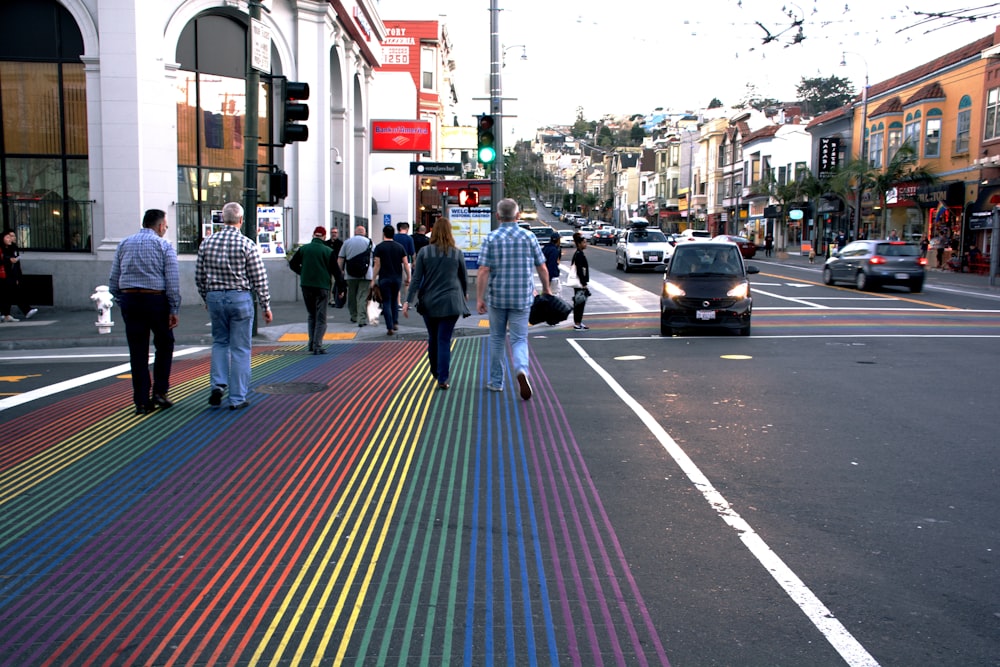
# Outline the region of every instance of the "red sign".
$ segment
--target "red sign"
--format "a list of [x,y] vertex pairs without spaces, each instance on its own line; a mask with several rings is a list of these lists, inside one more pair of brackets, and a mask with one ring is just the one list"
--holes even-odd
[[403,152],[408,153],[427,152],[431,151],[431,127],[430,122],[417,120],[372,120],[372,152]]

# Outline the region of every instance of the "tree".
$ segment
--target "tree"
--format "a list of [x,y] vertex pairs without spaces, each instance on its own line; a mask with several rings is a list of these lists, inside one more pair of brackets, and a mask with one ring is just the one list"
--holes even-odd
[[645,130],[641,123],[637,122],[633,124],[629,134],[630,145],[635,146],[640,146],[645,138],[646,134]]
[[797,98],[806,104],[809,110],[815,113],[821,113],[835,109],[850,102],[856,94],[853,85],[849,80],[835,76],[809,78],[803,77],[796,89]]
[[593,121],[586,121],[583,114],[583,107],[577,107],[577,112],[576,119],[572,127],[572,133],[575,138],[584,138],[594,132],[597,123]]
[[717,98],[713,98],[708,105],[708,109],[720,108],[724,106],[722,102]]
[[767,98],[762,96],[754,83],[747,83],[744,95],[740,102],[735,107],[739,109],[745,109],[749,107],[761,112],[768,107],[777,107],[781,105],[780,101],[773,98]]

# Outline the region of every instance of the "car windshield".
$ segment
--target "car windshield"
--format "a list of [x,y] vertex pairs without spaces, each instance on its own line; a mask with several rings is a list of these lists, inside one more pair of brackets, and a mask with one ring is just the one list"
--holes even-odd
[[743,274],[738,248],[730,247],[708,248],[700,247],[696,248],[681,246],[676,251],[670,263],[669,274],[675,276],[738,276]]
[[914,257],[919,256],[920,252],[919,248],[916,244],[900,243],[879,243],[876,247],[875,254],[882,256]]
[[637,230],[631,232],[629,236],[629,241],[637,243],[666,243],[666,238],[662,232],[655,230]]

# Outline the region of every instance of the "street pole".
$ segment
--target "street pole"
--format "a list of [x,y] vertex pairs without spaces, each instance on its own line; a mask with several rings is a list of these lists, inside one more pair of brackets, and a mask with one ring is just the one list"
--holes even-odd
[[253,22],[261,18],[261,0],[248,0],[248,11],[251,22],[247,30],[246,61],[246,100],[244,146],[245,150],[244,197],[244,216],[243,233],[250,238],[256,240],[258,190],[257,185],[259,134],[259,91],[260,75],[252,65],[253,43]]
[[503,187],[504,167],[503,130],[501,75],[500,71],[502,54],[499,33],[499,13],[498,0],[491,0],[490,7],[491,31],[491,53],[490,94],[491,114],[494,119],[494,134],[496,154],[491,173],[491,205],[495,218],[496,204],[504,195]]

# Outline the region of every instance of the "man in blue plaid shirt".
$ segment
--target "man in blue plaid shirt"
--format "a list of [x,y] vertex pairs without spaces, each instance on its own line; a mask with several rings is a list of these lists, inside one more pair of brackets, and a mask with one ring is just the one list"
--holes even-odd
[[251,339],[254,314],[253,293],[257,295],[266,323],[270,323],[273,317],[269,305],[269,290],[267,276],[259,249],[255,243],[241,232],[244,213],[243,207],[237,202],[229,202],[223,207],[222,216],[224,227],[204,240],[199,248],[196,264],[195,281],[200,295],[207,305],[211,319],[213,343],[211,357],[211,393],[208,401],[211,406],[220,406],[224,391],[228,388],[231,411],[249,407],[247,395],[251,374]]
[[[147,415],[157,409],[170,407],[174,404],[167,398],[174,346],[173,328],[178,325],[181,300],[177,255],[174,248],[164,236],[168,227],[165,211],[157,209],[149,209],[144,213],[142,230],[122,240],[117,248],[109,278],[109,290],[121,307],[129,349],[134,401],[137,415]],[[155,352],[151,384],[148,361],[150,337],[151,333]]]
[[[532,395],[528,374],[529,359],[527,335],[530,310],[534,297],[533,271],[539,276],[544,294],[551,294],[544,255],[534,234],[518,226],[519,208],[515,200],[506,198],[496,204],[496,214],[501,226],[488,235],[481,248],[477,280],[477,309],[480,314],[489,313],[490,331],[490,365],[488,390],[498,392],[503,390],[504,374],[503,370],[504,350],[508,333],[510,337],[512,360],[521,399],[528,400]],[[487,308],[487,291],[489,304]]]

